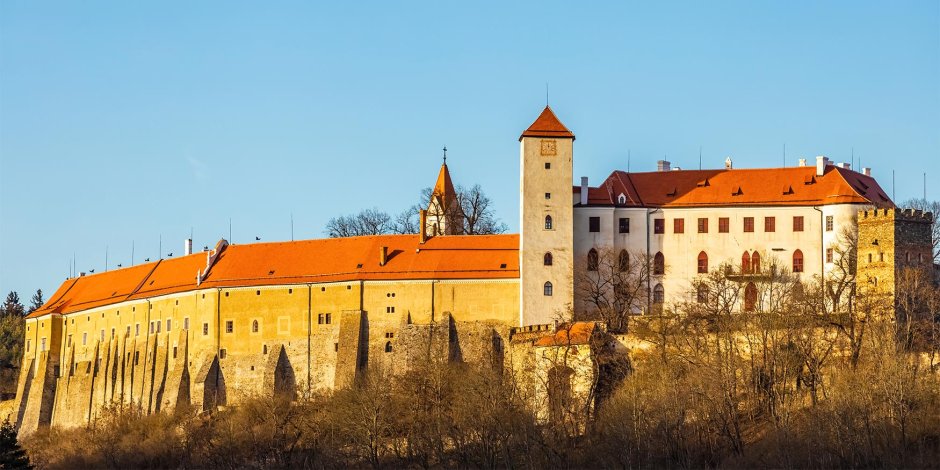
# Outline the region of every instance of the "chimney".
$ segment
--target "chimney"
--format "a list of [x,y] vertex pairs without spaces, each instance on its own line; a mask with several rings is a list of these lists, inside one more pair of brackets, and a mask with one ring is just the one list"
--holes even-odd
[[843,169],[850,170],[851,168],[851,164],[849,163],[841,162],[836,165],[836,166]]
[[800,158],[798,161],[798,166],[801,167],[806,167],[806,162],[807,162],[805,158]]
[[670,162],[665,160],[659,160],[657,163],[657,171],[670,171]]
[[192,254],[193,239],[189,238],[185,240],[184,245],[184,255],[188,255]]
[[589,186],[588,181],[589,181],[588,177],[581,177],[580,203],[582,206],[586,206],[588,204],[588,200]]
[[871,176],[871,168],[869,167],[865,167],[863,168],[862,169],[862,173],[866,176]]
[[825,168],[829,165],[829,159],[824,156],[816,156],[816,176],[823,176],[825,172]]
[[427,210],[422,208],[419,212],[419,242],[422,244],[426,242],[427,236],[426,232],[427,218]]
[[733,168],[733,162],[730,156],[728,156],[725,161],[725,168],[730,170],[731,169]]
[[387,263],[388,247],[386,246],[381,246],[380,248],[379,265],[383,266]]

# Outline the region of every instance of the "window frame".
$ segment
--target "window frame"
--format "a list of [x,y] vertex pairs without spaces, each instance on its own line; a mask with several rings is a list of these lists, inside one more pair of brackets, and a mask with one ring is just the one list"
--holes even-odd
[[743,233],[754,233],[754,219],[753,215],[748,217],[743,217]]

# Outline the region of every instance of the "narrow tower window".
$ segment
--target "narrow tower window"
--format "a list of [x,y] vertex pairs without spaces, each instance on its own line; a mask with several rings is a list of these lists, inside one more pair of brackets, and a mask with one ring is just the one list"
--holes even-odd
[[553,226],[552,223],[552,218],[550,215],[546,215],[545,218],[545,230],[551,230]]
[[551,282],[545,282],[544,286],[543,287],[543,294],[546,296],[552,296],[553,294],[553,287]]
[[664,256],[661,252],[657,252],[654,257],[653,264],[653,275],[660,275],[664,274],[664,268],[665,264],[664,260]]
[[553,258],[551,253],[547,251],[544,255],[543,260],[543,264],[546,266],[552,266],[553,262]]
[[[803,254],[801,250],[798,249],[794,251],[793,255],[792,272],[797,273],[803,273]],[[870,254],[869,256],[869,262],[870,260]]]
[[597,250],[592,248],[588,253],[587,260],[587,269],[590,271],[598,271],[598,262],[599,262]]

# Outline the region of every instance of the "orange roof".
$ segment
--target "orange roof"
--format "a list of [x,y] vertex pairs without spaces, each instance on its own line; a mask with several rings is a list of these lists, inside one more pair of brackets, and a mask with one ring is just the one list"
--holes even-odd
[[597,326],[597,322],[575,322],[572,324],[567,324],[559,325],[555,333],[552,335],[542,337],[535,341],[534,346],[565,346],[583,344],[588,344]]
[[[213,288],[367,280],[456,279],[515,279],[519,277],[518,235],[434,236],[421,245],[417,235],[387,235],[234,245],[224,247],[199,287],[196,283],[197,273],[206,269],[207,253],[200,253],[66,280],[45,305],[29,316],[35,317],[52,313],[65,314],[136,299],[195,290],[199,288]],[[379,267],[379,253],[382,246],[388,247],[387,263]]]
[[440,199],[440,203],[444,209],[450,207],[451,203],[456,202],[456,192],[450,176],[446,161],[442,166],[432,194],[432,198],[436,196]]
[[[807,206],[850,203],[871,204],[880,207],[894,207],[893,203],[873,178],[847,169],[829,165],[822,176],[816,176],[816,166],[779,168],[751,169],[684,170],[638,173],[615,171],[598,187],[589,189],[589,205],[613,205],[627,207],[691,207],[741,205]],[[618,202],[620,193],[625,196],[625,203]],[[581,189],[576,187],[574,193],[579,194]]]
[[575,135],[567,128],[565,127],[555,115],[549,106],[547,106],[529,128],[522,133],[519,140],[521,141],[523,137],[550,137],[569,138],[574,139]]

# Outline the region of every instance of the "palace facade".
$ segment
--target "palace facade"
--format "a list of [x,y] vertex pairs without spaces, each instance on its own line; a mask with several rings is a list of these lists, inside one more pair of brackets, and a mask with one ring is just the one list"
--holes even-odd
[[[550,377],[568,377],[571,396],[588,397],[590,380],[576,379],[592,375],[591,347],[582,347],[564,367],[571,373],[551,375],[553,349],[590,344],[593,337],[606,334],[603,323],[565,323],[583,303],[575,288],[576,275],[606,253],[651,259],[647,303],[634,313],[643,314],[656,305],[697,300],[696,279],[724,262],[745,276],[782,268],[806,279],[825,275],[838,261],[840,233],[900,233],[889,240],[883,236],[868,265],[872,273],[896,268],[895,239],[903,241],[904,259],[932,263],[929,235],[924,243],[922,228],[931,216],[898,210],[870,174],[818,157],[814,164],[772,169],[734,169],[730,160],[718,170],[681,170],[661,161],[657,172],[642,173],[615,171],[597,186],[573,184],[574,134],[547,108],[520,137],[520,234],[459,236],[462,213],[446,163],[442,166],[427,210],[420,211],[420,233],[235,245],[222,240],[210,250],[66,280],[43,307],[27,317],[25,351],[13,413],[22,434],[50,424],[72,426],[92,421],[104,406],[117,403],[155,412],[184,404],[208,411],[252,394],[297,394],[349,386],[365,370],[384,369],[400,374],[422,360],[465,361]],[[533,399],[547,401],[546,380],[527,380]],[[740,309],[753,309],[760,300],[745,282]],[[857,222],[861,210],[866,223]]]

